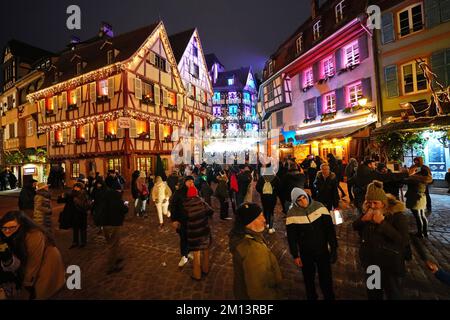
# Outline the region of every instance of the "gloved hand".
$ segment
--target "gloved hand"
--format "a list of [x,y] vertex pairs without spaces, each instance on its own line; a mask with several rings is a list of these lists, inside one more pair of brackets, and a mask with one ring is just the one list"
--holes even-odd
[[0,261],[4,264],[5,264],[9,265],[13,258],[12,253],[7,243],[3,242],[0,241]]
[[336,249],[332,249],[330,253],[330,263],[332,264],[336,263],[337,259],[337,249],[335,248]]

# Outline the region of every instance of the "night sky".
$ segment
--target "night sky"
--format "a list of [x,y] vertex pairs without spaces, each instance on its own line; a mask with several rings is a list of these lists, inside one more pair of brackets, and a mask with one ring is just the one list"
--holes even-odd
[[[71,35],[75,35],[84,40],[92,37],[97,34],[101,20],[112,24],[115,34],[123,33],[152,23],[162,18],[169,35],[194,27],[198,28],[205,54],[214,52],[225,66],[228,69],[251,65],[256,72],[260,72],[266,60],[284,40],[292,34],[310,14],[310,0],[188,0],[139,0],[131,1],[107,0],[41,0],[37,1],[25,0],[1,1],[0,36],[1,49],[9,39],[14,38],[57,53],[69,43]],[[68,30],[66,26],[67,17],[66,8],[72,4],[78,4],[81,9],[81,30]]]

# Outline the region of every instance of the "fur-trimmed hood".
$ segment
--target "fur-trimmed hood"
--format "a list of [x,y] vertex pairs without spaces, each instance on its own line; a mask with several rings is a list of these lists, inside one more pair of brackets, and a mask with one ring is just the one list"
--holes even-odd
[[[403,213],[406,211],[406,207],[404,203],[396,199],[393,195],[389,194],[386,194],[387,198],[387,207],[385,212],[384,215],[391,215],[399,213]],[[364,203],[363,207],[363,211],[366,212],[367,210],[366,204]]]

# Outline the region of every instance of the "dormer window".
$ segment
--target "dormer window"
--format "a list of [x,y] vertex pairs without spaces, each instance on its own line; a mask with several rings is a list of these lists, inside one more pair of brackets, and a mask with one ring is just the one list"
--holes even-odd
[[193,55],[194,57],[198,57],[198,45],[196,40],[194,40],[193,47]]
[[335,7],[335,12],[336,22],[337,24],[341,22],[344,18],[343,11],[344,5],[344,1],[340,1]]
[[234,78],[228,78],[227,82],[228,80],[228,84],[229,86],[234,85]]
[[274,64],[272,59],[270,62],[269,60],[268,68],[268,72],[270,76],[273,72],[273,66]]
[[79,75],[81,74],[81,69],[82,67],[81,62],[78,62],[76,66],[76,74]]
[[297,38],[296,43],[296,53],[299,54],[303,49],[303,35],[301,35]]
[[114,57],[113,50],[109,50],[107,53],[107,64],[112,64],[114,59]]
[[320,37],[321,20],[318,20],[313,26],[313,35],[314,41],[318,40]]

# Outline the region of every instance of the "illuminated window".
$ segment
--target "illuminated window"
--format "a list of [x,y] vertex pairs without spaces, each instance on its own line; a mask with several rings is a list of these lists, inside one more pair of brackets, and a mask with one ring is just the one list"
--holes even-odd
[[213,115],[216,116],[216,117],[221,115],[221,107],[213,107]]
[[247,131],[251,131],[252,129],[252,124],[250,123],[246,123],[245,126],[245,130]]
[[57,107],[55,104],[56,102],[54,98],[52,97],[48,98],[47,97],[46,104],[46,112],[49,113],[53,113]]
[[251,103],[251,97],[249,93],[245,92],[244,93],[244,103],[249,104]]
[[304,87],[309,87],[313,86],[314,81],[313,76],[313,70],[311,67],[304,72]]
[[214,99],[213,97],[214,100],[218,101],[221,99],[221,95],[220,92],[214,92]]
[[327,113],[336,112],[336,97],[335,92],[332,92],[325,95],[324,94],[323,113]]
[[423,29],[424,24],[423,19],[423,11],[422,4],[420,3],[408,7],[402,11],[397,14],[400,37],[403,37],[411,33],[414,33]]
[[113,54],[113,50],[108,50],[107,55],[107,64],[109,64],[113,63],[113,58],[114,58]]
[[345,59],[344,63],[346,67],[359,64],[360,60],[359,59],[359,52],[358,41],[355,41],[348,45],[344,48],[344,59]]
[[314,40],[318,40],[320,37],[320,30],[321,26],[321,22],[320,20],[316,22],[313,26],[313,34]]
[[340,23],[344,18],[343,11],[344,5],[344,1],[340,1],[335,7],[335,9],[336,23]]
[[229,114],[233,116],[236,116],[237,114],[238,106],[236,105],[230,105],[229,108]]
[[228,127],[228,131],[232,131],[231,132],[239,130],[238,129],[238,124],[236,123],[229,123]]
[[28,119],[27,122],[27,136],[33,136],[34,132],[34,124],[33,126],[34,121],[32,119]]
[[269,83],[267,87],[267,97],[268,101],[270,101],[274,99],[274,85],[273,81]]
[[228,84],[229,86],[234,85],[234,78],[229,78],[228,80]]
[[296,43],[296,51],[298,55],[302,50],[303,48],[303,35],[301,35],[297,38]]
[[332,55],[324,60],[323,61],[323,78],[327,77],[331,77],[335,74],[334,61]]
[[114,170],[119,172],[120,175],[122,172],[121,167],[122,169],[122,159],[120,158],[111,158],[107,160],[107,169],[110,170]]
[[98,86],[99,90],[98,91],[100,96],[108,96],[108,81],[106,78],[105,80],[101,80],[98,82]]
[[168,91],[167,96],[168,94],[168,104],[172,106],[176,106],[177,104],[177,100],[176,100],[177,98],[175,93],[173,92]]
[[268,70],[270,76],[273,72],[274,64],[273,60],[270,60],[268,66]]
[[403,93],[405,94],[421,92],[427,90],[427,83],[423,71],[420,67],[417,62],[411,62],[401,66],[402,74],[402,81]]
[[142,82],[142,88],[143,102],[148,104],[149,103],[153,102],[154,100],[153,85],[148,83]]
[[136,120],[136,132],[138,136],[145,135],[149,134],[150,129],[149,126],[149,122],[147,121]]
[[78,162],[75,162],[71,163],[71,177],[75,179],[79,177],[80,175],[80,164]]
[[108,136],[114,137],[117,135],[118,127],[117,122],[116,120],[112,120],[110,121],[106,121],[105,124],[105,135]]
[[256,116],[256,109],[254,108],[251,109],[252,116]]
[[137,167],[136,169],[141,172],[145,172],[148,177],[152,171],[152,161],[151,157],[137,157]]
[[358,105],[358,100],[362,98],[362,87],[361,82],[357,82],[357,83],[347,86],[347,101],[350,107],[354,107],[354,106]]
[[220,132],[221,130],[221,124],[217,123],[216,124],[212,124],[212,131],[215,132]]
[[248,117],[251,115],[251,108],[247,106],[245,106],[244,110],[244,114],[247,118]]
[[76,90],[74,89],[69,92],[69,105],[76,105],[77,101]]

